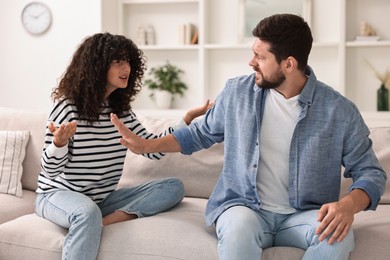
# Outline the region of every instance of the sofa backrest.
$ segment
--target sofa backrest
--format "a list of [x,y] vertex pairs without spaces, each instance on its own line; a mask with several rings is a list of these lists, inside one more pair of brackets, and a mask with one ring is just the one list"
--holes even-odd
[[378,127],[373,129],[372,127],[370,137],[373,142],[373,148],[385,172],[387,173],[388,179],[385,192],[381,199],[381,204],[390,204],[390,167],[390,127]]
[[6,108],[0,108],[0,130],[28,130],[30,134],[29,140],[27,145],[25,158],[23,164],[22,187],[30,190],[35,191],[37,187],[37,180],[40,169],[40,160],[44,143],[45,127],[48,115],[48,112],[37,111]]
[[[389,177],[390,171],[390,127],[376,127],[370,129],[370,138],[373,143],[373,148],[376,155],[382,167]],[[341,197],[348,193],[348,190],[352,182],[351,178],[345,179],[347,178],[342,178],[341,189]],[[388,180],[386,184],[386,188],[385,192],[382,197],[380,203],[383,204],[390,204],[390,180]]]
[[[165,177],[177,177],[181,179],[185,186],[186,196],[195,197],[208,198],[213,190],[216,182],[223,166],[223,144],[217,144],[206,150],[199,151],[190,156],[177,153],[168,154],[159,161],[147,159],[140,155],[136,155],[129,151],[126,158],[122,177],[117,187],[130,186]],[[22,182],[23,188],[35,191],[37,187],[37,177],[40,170],[40,160],[44,139],[45,126],[48,115],[48,112],[2,108],[0,106],[0,130],[27,130],[31,133],[27,146],[26,156],[23,163],[23,173]],[[390,174],[390,127],[376,128],[372,128],[370,137],[373,142],[373,148],[385,171]],[[160,119],[140,116],[139,118],[142,123],[150,132],[159,133],[167,128],[175,122],[175,119]],[[388,180],[385,193],[382,197],[381,203],[390,204],[390,182]],[[341,196],[347,193],[352,180],[343,178],[342,177]]]
[[[177,177],[183,181],[185,188],[186,196],[193,197],[208,198],[213,190],[218,177],[222,169],[223,163],[223,144],[216,144],[210,148],[196,152],[191,155],[184,155],[180,153],[169,153],[159,160],[151,160],[141,155],[134,154],[130,151],[128,151],[124,167],[124,173],[118,187],[127,186],[131,186],[157,179],[168,177]],[[160,119],[140,116],[139,119],[148,131],[156,134],[160,133],[178,120],[172,119]]]
[[[173,154],[168,154],[159,161],[147,159],[140,155],[136,155],[128,151],[123,174],[119,187],[128,186],[139,184],[159,178],[170,177],[177,177],[181,179],[185,186],[186,196],[208,198],[213,190],[223,165],[223,144],[217,144],[208,149],[196,152],[190,156],[177,153]],[[376,128],[372,128],[370,136],[373,142],[373,148],[380,162],[386,173],[390,173],[390,128],[386,127],[380,127]],[[139,117],[140,121],[150,132],[159,133],[175,122],[175,119],[159,119],[147,117]],[[346,195],[353,180],[341,177],[341,185],[340,196]],[[388,180],[385,193],[381,199],[381,204],[390,204],[390,182]]]

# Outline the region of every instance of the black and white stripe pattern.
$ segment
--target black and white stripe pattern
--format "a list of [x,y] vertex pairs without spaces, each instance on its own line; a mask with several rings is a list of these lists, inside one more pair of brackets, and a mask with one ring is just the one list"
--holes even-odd
[[[63,123],[77,121],[77,127],[76,134],[69,141],[68,146],[57,148],[53,143],[53,134],[46,128],[45,142],[41,162],[41,172],[38,179],[38,193],[48,192],[60,189],[75,191],[82,193],[86,195],[96,202],[100,202],[115,189],[121,176],[127,149],[119,143],[120,135],[110,120],[109,108],[105,108],[97,121],[91,124],[79,118],[76,107],[65,100],[56,104],[52,112],[49,117],[47,124],[53,122],[57,126]],[[120,118],[128,128],[138,135],[146,139],[156,138],[173,132],[175,130],[171,127],[163,133],[158,136],[147,132],[132,112],[129,112]],[[160,159],[165,155],[160,153],[146,154],[143,155],[151,159]]]

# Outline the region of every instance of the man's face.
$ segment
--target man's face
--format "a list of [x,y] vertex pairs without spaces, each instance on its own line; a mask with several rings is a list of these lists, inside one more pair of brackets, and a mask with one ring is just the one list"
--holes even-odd
[[253,44],[252,51],[253,49],[253,56],[249,63],[249,64],[256,72],[256,85],[262,88],[272,89],[277,88],[286,80],[285,76],[281,68],[280,64],[278,64],[276,60],[275,55],[269,52],[270,44],[266,42],[262,41],[258,38],[256,38]]

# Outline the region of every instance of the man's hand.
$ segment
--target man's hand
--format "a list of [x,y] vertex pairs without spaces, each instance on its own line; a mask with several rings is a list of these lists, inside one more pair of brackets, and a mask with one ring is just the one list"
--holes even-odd
[[210,102],[208,99],[205,104],[203,106],[194,108],[187,111],[183,119],[188,126],[192,121],[192,120],[200,116],[205,114],[214,104],[214,102],[210,103]]
[[181,152],[181,147],[180,145],[172,134],[159,138],[146,140],[140,137],[135,134],[124,125],[122,121],[118,119],[118,118],[115,114],[111,114],[111,120],[114,125],[123,138],[120,139],[120,143],[131,150],[134,154],[150,153],[161,152],[165,153],[166,152]]
[[316,235],[320,234],[319,239],[321,242],[325,239],[333,232],[332,236],[329,239],[328,243],[332,244],[336,241],[340,242],[345,238],[348,232],[352,225],[354,218],[354,212],[351,206],[346,203],[344,204],[340,202],[336,202],[332,203],[324,204],[321,208],[318,213],[318,221],[321,223],[316,230]]
[[123,138],[120,139],[120,143],[131,150],[132,152],[136,154],[140,154],[144,153],[143,148],[147,145],[143,143],[147,140],[142,138],[135,134],[123,124],[123,123],[115,114],[111,114],[111,121],[114,125]]
[[77,128],[77,124],[74,120],[74,122],[70,122],[65,124],[62,124],[58,127],[55,126],[53,122],[50,122],[48,126],[49,131],[53,134],[54,138],[53,139],[54,145],[57,147],[61,147],[65,146],[68,142],[69,139],[74,136],[75,133]]
[[347,195],[337,202],[325,204],[321,207],[318,213],[318,221],[321,222],[315,232],[318,236],[320,233],[319,240],[322,241],[331,235],[328,241],[329,244],[333,244],[335,241],[340,242],[345,238],[351,227],[354,220],[354,214],[368,207],[370,200],[366,192],[362,191],[364,190],[355,189]]

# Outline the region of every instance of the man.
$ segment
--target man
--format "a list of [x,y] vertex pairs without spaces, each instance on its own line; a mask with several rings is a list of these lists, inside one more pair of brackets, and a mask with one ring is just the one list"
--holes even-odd
[[[225,156],[224,167],[206,208],[206,221],[208,225],[216,224],[220,259],[261,259],[262,249],[274,246],[292,246],[306,250],[304,259],[347,259],[354,246],[354,239],[351,227],[355,213],[376,208],[384,189],[387,177],[373,152],[368,129],[354,104],[317,79],[307,63],[313,40],[309,26],[301,17],[289,14],[277,14],[264,19],[254,28],[253,57],[249,63],[256,73],[229,80],[213,106],[203,119],[166,137],[153,140],[142,140],[123,126],[116,116],[112,114],[112,121],[122,135],[121,143],[136,153],[155,152],[180,152],[190,154],[224,140]],[[345,168],[344,176],[353,179],[349,194],[339,200],[341,165]]]

